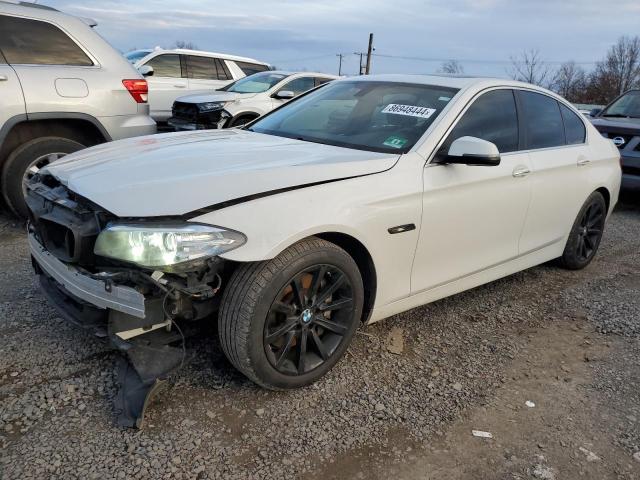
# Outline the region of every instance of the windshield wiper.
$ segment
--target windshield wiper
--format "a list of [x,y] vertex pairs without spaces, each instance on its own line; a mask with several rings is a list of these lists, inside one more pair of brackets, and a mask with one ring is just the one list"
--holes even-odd
[[600,116],[605,117],[624,118],[639,118],[637,117],[633,117],[633,116],[616,113],[614,114],[604,114]]

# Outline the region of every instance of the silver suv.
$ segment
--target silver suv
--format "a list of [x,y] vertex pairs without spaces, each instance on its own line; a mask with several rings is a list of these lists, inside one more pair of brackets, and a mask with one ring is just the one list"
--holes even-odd
[[96,22],[67,15],[48,7],[22,2],[12,3],[0,0],[0,188],[7,206],[20,217],[28,215],[24,199],[24,182],[45,165],[58,158],[88,146],[122,138],[155,133],[156,125],[149,115],[147,82],[131,64],[92,29]]

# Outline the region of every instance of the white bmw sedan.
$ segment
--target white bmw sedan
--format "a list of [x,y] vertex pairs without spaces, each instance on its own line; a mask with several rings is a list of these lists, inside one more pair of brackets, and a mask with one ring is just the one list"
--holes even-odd
[[[297,388],[317,380],[338,362],[360,324],[372,322],[551,260],[571,270],[586,267],[596,254],[607,218],[617,202],[621,176],[618,150],[562,98],[533,85],[492,79],[384,75],[343,79],[305,95],[241,129],[166,134],[113,142],[70,155],[44,169],[28,186],[27,202],[31,210],[29,236],[34,265],[46,294],[68,318],[107,336],[127,354],[145,389],[183,361],[180,343],[195,321],[216,322],[222,348],[232,364],[254,382],[271,389]],[[132,393],[128,407],[133,418],[140,413]]]

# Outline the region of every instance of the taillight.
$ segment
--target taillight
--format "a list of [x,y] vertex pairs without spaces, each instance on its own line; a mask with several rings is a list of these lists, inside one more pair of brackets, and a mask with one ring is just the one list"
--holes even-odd
[[133,98],[137,103],[146,103],[148,99],[148,85],[146,80],[142,79],[126,79],[121,81],[125,87],[129,92]]

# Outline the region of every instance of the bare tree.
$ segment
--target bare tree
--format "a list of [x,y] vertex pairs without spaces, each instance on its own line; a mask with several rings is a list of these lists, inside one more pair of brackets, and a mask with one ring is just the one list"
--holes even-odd
[[510,58],[512,64],[511,68],[508,72],[513,79],[541,86],[548,86],[550,76],[550,71],[548,66],[541,58],[538,50],[533,49],[524,51],[518,56]]
[[551,89],[571,102],[577,102],[582,100],[587,82],[587,75],[584,69],[578,65],[573,60],[560,65],[553,78],[550,85]]
[[462,65],[456,60],[451,59],[445,62],[443,62],[439,70],[440,73],[459,75],[464,74],[464,69]]
[[594,95],[600,97],[602,101],[608,101],[627,90],[640,84],[640,37],[630,37],[624,36],[619,39],[617,43],[610,48],[604,60],[598,63],[592,76],[591,88]]
[[198,46],[194,43],[190,41],[181,40],[177,40],[174,44],[173,48],[184,49],[197,50]]

